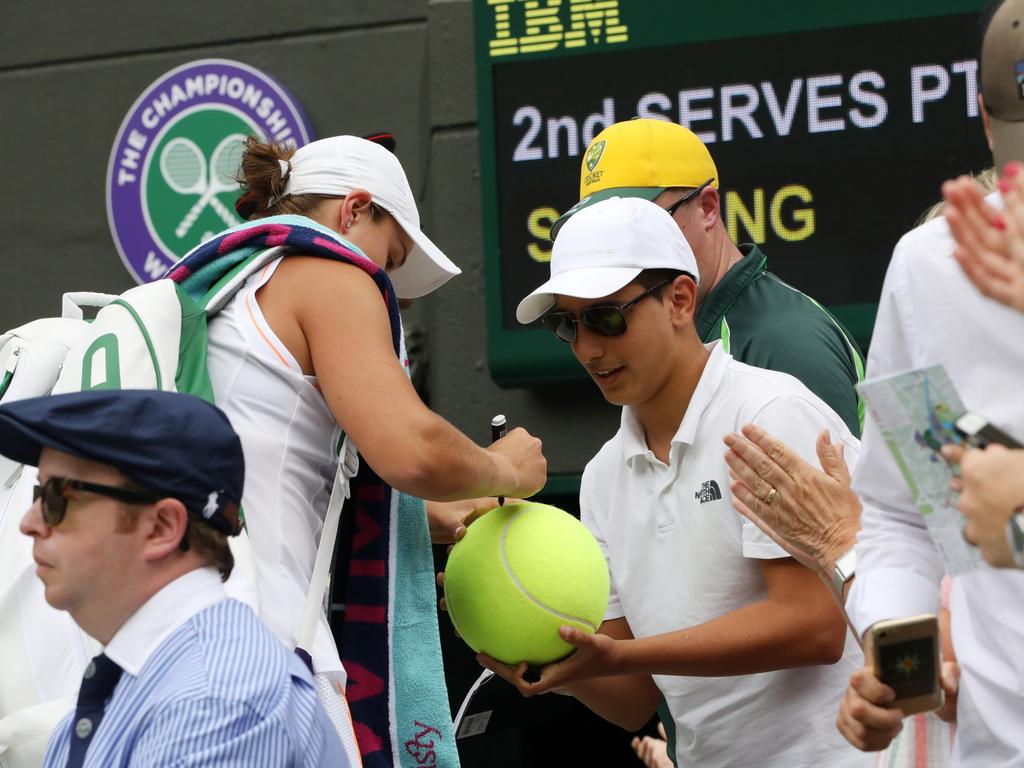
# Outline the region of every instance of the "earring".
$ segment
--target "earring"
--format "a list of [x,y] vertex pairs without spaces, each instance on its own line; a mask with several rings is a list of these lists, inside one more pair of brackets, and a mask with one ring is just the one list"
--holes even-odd
[[351,227],[354,220],[350,219],[344,224],[344,228],[347,232]]

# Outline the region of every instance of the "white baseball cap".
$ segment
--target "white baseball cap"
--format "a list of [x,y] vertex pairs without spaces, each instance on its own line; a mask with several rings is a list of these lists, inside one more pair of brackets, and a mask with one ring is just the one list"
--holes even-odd
[[374,202],[389,213],[414,243],[404,264],[389,274],[398,298],[415,298],[426,295],[462,272],[420,229],[420,217],[407,177],[397,157],[385,147],[371,141],[353,136],[336,136],[315,141],[298,148],[289,160],[290,169],[284,191],[284,195],[317,194],[344,196],[357,189],[364,189],[371,194]]
[[554,304],[557,295],[591,299],[613,294],[631,282],[643,271],[649,269],[670,269],[688,272],[699,282],[699,273],[693,252],[672,216],[656,204],[638,197],[613,197],[580,210],[565,222],[554,244],[550,264],[551,278],[521,301],[516,310],[517,321],[524,324],[532,322],[546,313]]

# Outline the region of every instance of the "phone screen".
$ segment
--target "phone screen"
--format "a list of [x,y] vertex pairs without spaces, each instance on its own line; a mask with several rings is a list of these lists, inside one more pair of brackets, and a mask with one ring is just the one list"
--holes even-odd
[[926,637],[879,646],[878,651],[881,680],[895,691],[897,699],[904,699],[927,695],[934,692],[936,676],[934,638]]

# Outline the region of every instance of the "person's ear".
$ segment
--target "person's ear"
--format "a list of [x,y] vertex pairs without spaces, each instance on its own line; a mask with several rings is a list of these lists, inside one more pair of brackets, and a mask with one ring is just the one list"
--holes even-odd
[[347,194],[338,210],[336,225],[338,231],[344,235],[354,226],[372,218],[371,212],[372,196],[367,190],[357,189]]
[[145,541],[144,556],[146,560],[158,560],[177,550],[182,539],[186,534],[188,522],[188,511],[179,500],[172,498],[163,498],[152,504],[152,511],[148,517],[148,525],[145,532]]
[[721,214],[721,203],[719,193],[717,189],[710,185],[701,192],[698,198],[697,203],[699,207],[703,228],[707,231],[713,228],[719,222]]
[[697,295],[697,283],[688,275],[684,274],[679,276],[665,288],[665,299],[670,308],[674,324],[684,322],[691,325],[696,311]]

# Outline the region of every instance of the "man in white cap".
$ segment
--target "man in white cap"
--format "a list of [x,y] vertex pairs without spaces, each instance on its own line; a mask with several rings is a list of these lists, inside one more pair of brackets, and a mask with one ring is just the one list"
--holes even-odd
[[863,377],[862,355],[851,335],[820,303],[780,279],[768,269],[768,259],[755,243],[735,244],[723,219],[719,171],[709,150],[693,131],[676,123],[650,118],[636,118],[612,124],[592,139],[580,168],[579,202],[553,224],[550,235],[555,241],[562,226],[576,213],[609,197],[637,197],[654,202],[669,212],[690,245],[702,275],[695,326],[703,342],[721,339],[724,349],[741,362],[794,375],[842,417],[855,436],[860,436],[864,408],[853,386]]
[[562,637],[579,649],[570,659],[543,669],[538,683],[524,681],[525,664],[515,669],[485,658],[483,662],[528,695],[560,686],[602,716],[633,731],[645,724],[664,695],[676,723],[678,765],[840,766],[865,765],[865,758],[843,742],[833,728],[835,690],[855,667],[842,616],[823,583],[733,510],[721,436],[748,420],[784,434],[794,445],[810,447],[821,428],[830,429],[855,461],[858,443],[840,418],[794,377],[737,363],[717,341],[704,346],[693,324],[700,275],[691,249],[668,212],[640,198],[612,198],[580,211],[565,224],[553,248],[550,279],[519,304],[516,318],[524,324],[539,319],[571,348],[609,402],[623,406],[621,428],[584,470],[581,491],[582,518],[604,550],[613,585],[605,618],[596,636],[562,628]]

